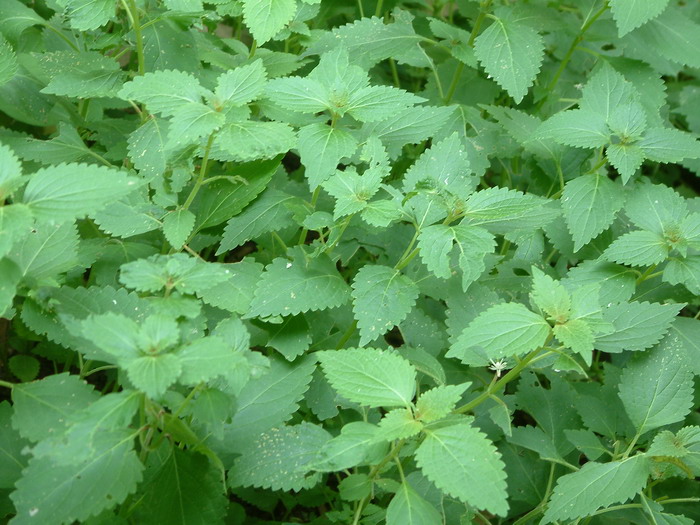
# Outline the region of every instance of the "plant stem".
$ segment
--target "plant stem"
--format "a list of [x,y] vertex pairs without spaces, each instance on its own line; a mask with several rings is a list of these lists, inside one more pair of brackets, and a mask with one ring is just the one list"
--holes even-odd
[[464,68],[464,62],[459,61],[456,68],[454,73],[447,93],[443,101],[445,105],[449,105],[456,91],[462,73]]
[[137,7],[134,0],[121,0],[121,3],[125,10],[132,26],[136,39],[136,47],[138,70],[138,75],[143,75],[145,72],[145,61],[143,39],[142,28]]
[[[314,191],[312,195],[311,203],[311,207],[314,211],[320,194],[320,185]],[[300,245],[305,244],[306,238],[308,231],[307,227],[303,227],[299,239],[298,244]]]
[[0,380],[0,387],[5,387],[11,389],[16,385],[13,383],[2,380]]
[[496,382],[491,384],[486,390],[473,400],[462,406],[454,410],[455,413],[464,413],[474,409],[477,406],[484,402],[494,394],[505,387],[510,382],[519,376],[519,375],[528,365],[543,349],[551,339],[553,337],[550,335],[544,345],[532,351],[513,368],[500,379]]
[[380,17],[382,15],[383,11],[383,0],[378,0],[378,2],[375,11],[375,15],[376,17]]
[[[584,24],[577,35],[572,42],[552,79],[546,88],[547,94],[551,94],[557,85],[562,74],[571,59],[574,52],[577,47],[584,39],[586,33],[597,19],[609,8],[608,0],[606,0],[600,10],[599,10],[590,18]],[[540,109],[547,97],[544,96],[537,109]]]
[[354,320],[343,335],[339,341],[336,346],[336,350],[342,349],[346,343],[347,343],[354,333],[357,327],[357,320]]
[[187,198],[181,209],[186,210],[189,208],[204,182],[208,166],[210,153],[215,136],[215,132],[212,132],[208,139],[198,177],[193,188]]

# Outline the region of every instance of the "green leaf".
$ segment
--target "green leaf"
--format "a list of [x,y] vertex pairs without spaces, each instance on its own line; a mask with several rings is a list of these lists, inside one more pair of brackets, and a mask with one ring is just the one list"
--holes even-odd
[[481,314],[465,328],[447,353],[447,357],[455,357],[468,364],[475,364],[484,365],[490,359],[498,359],[515,355],[522,355],[543,345],[550,333],[550,326],[544,318],[528,310],[524,305],[517,303],[504,303],[493,306]]
[[428,269],[437,277],[444,279],[448,279],[452,274],[450,264],[450,254],[453,248],[454,238],[453,229],[446,225],[432,225],[425,228],[421,229],[418,239],[418,246],[420,249],[421,258]]
[[532,289],[530,296],[535,305],[551,317],[559,321],[564,321],[568,320],[571,312],[571,298],[568,291],[560,282],[556,281],[537,268],[533,266],[532,271],[533,280]]
[[[667,9],[661,14],[637,30],[627,36],[626,40],[643,49],[651,49],[663,57],[676,63],[693,67],[700,67],[700,59],[695,52],[700,44],[700,25],[695,22],[680,9],[675,7]],[[659,0],[654,0],[655,4]]]
[[172,117],[181,109],[193,104],[200,105],[202,97],[211,97],[212,93],[203,88],[195,77],[188,73],[181,71],[173,70],[171,71],[158,71],[139,76],[124,85],[119,93],[119,97],[126,100],[136,100],[144,103],[150,112],[160,114],[164,117]]
[[[184,451],[174,447],[165,447],[168,452],[149,455],[149,463],[145,471],[140,503],[136,508],[135,519],[143,523],[162,522],[198,525],[207,525],[221,522],[226,512],[227,502],[222,490],[219,472],[205,456],[191,451]],[[159,456],[157,460],[150,456]]]
[[206,262],[183,253],[168,255],[155,255],[122,265],[120,269],[120,280],[125,286],[140,291],[158,292],[164,288],[177,290],[183,293],[198,293],[224,281],[229,277],[225,268],[220,264]]
[[135,321],[123,315],[110,312],[91,315],[81,322],[82,335],[87,339],[95,344],[98,350],[96,355],[103,361],[116,363],[124,366],[139,356],[138,348],[139,344],[138,339],[139,326]]
[[99,397],[92,387],[76,376],[63,373],[49,376],[38,381],[18,384],[12,389],[13,413],[12,426],[18,430],[21,436],[35,442],[39,441],[52,434],[57,435],[61,434],[67,427],[67,420],[71,415],[79,413]]
[[21,271],[14,262],[8,259],[1,258],[0,261],[0,275],[3,275],[0,279],[0,316],[5,317],[5,313],[12,307],[13,301],[16,294],[16,288],[22,277]]
[[243,162],[259,159],[270,159],[279,154],[283,154],[296,147],[297,141],[296,135],[291,127],[284,123],[274,122],[241,121],[232,123],[221,129],[214,140],[214,149],[217,158],[221,160],[232,160]]
[[265,88],[265,96],[277,105],[295,112],[312,113],[316,113],[330,109],[333,105],[329,99],[329,95],[324,85],[320,82],[312,78],[292,77],[284,77],[286,78],[275,79],[269,82]]
[[181,361],[178,356],[171,354],[161,354],[159,355],[146,355],[133,359],[126,364],[125,369],[129,378],[136,388],[142,391],[148,396],[153,399],[157,399],[165,393],[169,386],[173,384],[180,375],[183,367]]
[[78,263],[78,255],[77,251],[79,240],[76,226],[70,222],[65,222],[59,225],[43,223],[35,224],[28,234],[23,232],[19,233],[19,239],[14,245],[7,257],[17,264],[23,276],[37,281],[56,278],[58,274],[74,269]]
[[11,423],[13,412],[13,408],[7,400],[0,403],[0,488],[5,489],[13,489],[16,481],[21,477],[21,472],[26,465],[27,459],[22,455],[22,450],[29,445],[28,441],[21,437],[18,431],[12,428]]
[[619,461],[602,464],[594,462],[587,463],[577,472],[567,474],[559,478],[544,516],[542,523],[551,523],[558,520],[571,520],[592,515],[598,510],[616,503],[623,503],[633,497],[643,489],[651,472],[651,467],[648,459],[642,455],[638,455]]
[[[407,61],[416,63],[411,52],[423,38],[415,32],[410,21],[403,20],[396,17],[393,23],[385,24],[382,18],[376,16],[363,18],[334,29],[324,34],[310,45],[305,54],[319,54],[335,49],[340,46],[344,47],[348,52],[353,62],[366,69],[389,57],[395,57],[399,64]],[[427,65],[423,57],[418,65]]]
[[287,25],[293,18],[297,8],[295,0],[242,0],[244,20],[258,44],[263,44],[271,39]]
[[366,208],[368,204],[368,200],[379,190],[381,179],[375,171],[371,170],[367,170],[363,175],[358,175],[354,170],[348,169],[344,171],[338,171],[329,179],[323,183],[323,188],[332,196],[336,199],[336,204],[334,210],[334,219],[336,219],[359,212]]
[[441,385],[433,388],[422,393],[416,403],[416,418],[427,423],[441,419],[449,414],[454,408],[471,383],[467,382],[459,385]]
[[196,386],[202,382],[206,382],[234,368],[239,363],[231,344],[220,337],[211,335],[196,340],[178,350],[176,354],[182,369],[179,379],[180,383]]
[[610,4],[612,13],[617,25],[619,36],[621,37],[659,15],[664,11],[668,4],[668,0],[612,0]]
[[[127,439],[122,435],[113,440],[111,446],[107,446],[98,454],[82,462],[57,464],[50,458],[35,458],[30,461],[11,496],[17,511],[17,516],[12,520],[18,523],[31,523],[38,519],[47,519],[54,523],[71,523],[77,520],[83,521],[123,502],[130,493],[134,492],[142,477],[143,466],[133,448],[133,439]],[[76,490],[87,499],[73,497]]]
[[0,207],[0,257],[5,256],[10,250],[15,242],[21,238],[29,234],[33,220],[30,210],[24,204],[13,204]]
[[643,231],[639,230],[628,233],[615,240],[603,253],[603,257],[609,261],[636,266],[647,266],[663,262],[668,257],[669,247],[664,238],[656,233],[648,231]]
[[556,114],[541,124],[537,131],[537,137],[548,138],[565,145],[582,148],[599,148],[609,143],[611,134],[604,117],[596,113],[582,109],[573,109]]
[[198,143],[200,138],[209,136],[213,132],[217,130],[224,124],[226,119],[224,114],[216,111],[206,105],[199,103],[186,103],[174,110],[173,112],[170,131],[166,145],[166,149],[173,149]]
[[685,304],[664,304],[632,301],[628,303],[620,303],[607,308],[605,312],[605,318],[614,324],[614,331],[596,338],[596,347],[601,350],[614,353],[625,351],[642,351],[653,346],[661,340],[682,308]]
[[662,278],[666,282],[673,284],[683,284],[688,290],[697,295],[700,294],[700,255],[693,255],[682,258],[671,258],[664,269]]
[[360,345],[364,345],[382,335],[389,329],[402,321],[412,309],[419,294],[419,289],[413,281],[399,271],[386,266],[376,265],[367,265],[362,267],[356,275],[352,285],[353,309],[360,332]]
[[163,218],[163,232],[165,237],[173,248],[180,249],[187,240],[194,226],[196,218],[194,214],[188,210],[180,209],[170,213]]
[[219,104],[235,106],[245,105],[260,97],[267,81],[267,74],[263,65],[263,61],[258,59],[250,64],[244,65],[228,71],[218,77],[215,92]]
[[118,62],[112,58],[93,52],[60,52],[45,53],[40,56],[40,62],[51,79],[41,92],[57,95],[80,98],[116,97],[119,90],[123,85],[126,75],[121,70]]
[[196,294],[206,303],[219,308],[243,315],[248,312],[254,296],[254,291],[263,271],[263,266],[249,259],[245,259],[237,263],[222,265],[227,279],[220,283],[197,290]]
[[43,168],[36,172],[31,178],[25,189],[23,200],[37,219],[60,223],[94,213],[115,199],[119,199],[135,189],[138,183],[136,179],[127,176],[119,171],[104,167],[80,164],[62,164],[58,166]]
[[269,371],[257,378],[250,380],[243,388],[237,398],[237,410],[231,424],[226,426],[229,437],[228,443],[235,452],[240,452],[242,448],[258,441],[262,433],[287,421],[299,408],[298,404],[309,387],[316,364],[316,357],[307,356],[290,363],[280,360],[272,360]]
[[594,349],[594,334],[589,324],[584,319],[572,319],[562,324],[558,324],[553,328],[553,332],[556,338],[567,347],[571,349],[582,356],[587,363],[592,362],[592,353]]
[[363,126],[363,135],[368,137],[373,135],[381,140],[392,158],[397,157],[405,144],[416,144],[436,134],[439,129],[443,126],[454,111],[454,107],[415,106],[396,113],[391,117],[381,121],[368,123]]
[[619,393],[628,415],[639,435],[656,428],[683,420],[691,409],[693,401],[693,374],[688,358],[677,336],[668,336],[653,349],[642,354],[638,354],[627,364],[620,378]]
[[0,86],[4,85],[12,79],[18,70],[17,58],[11,45],[0,34]]
[[134,166],[140,173],[143,177],[150,177],[162,174],[166,169],[169,157],[169,153],[166,148],[166,143],[169,132],[169,124],[167,121],[158,119],[151,117],[141,126],[131,133],[128,138],[128,148],[129,156]]
[[635,144],[612,144],[607,147],[605,155],[607,159],[617,170],[621,177],[623,184],[626,184],[629,179],[634,175],[641,165],[645,158],[645,151]]
[[388,86],[367,86],[352,93],[347,102],[347,113],[362,122],[370,122],[383,120],[406,108],[426,101],[426,100],[403,90]]
[[232,250],[238,246],[265,233],[277,231],[293,225],[291,205],[295,203],[297,199],[293,196],[270,188],[265,192],[241,213],[228,221],[219,247],[216,255]]
[[16,41],[24,30],[34,25],[40,25],[46,21],[33,10],[18,0],[8,0],[0,4],[0,31],[11,41]]
[[495,79],[498,84],[506,90],[516,103],[520,103],[533,83],[539,71],[544,55],[544,45],[542,37],[532,28],[520,20],[510,18],[496,18],[492,24],[478,36],[474,42],[474,50],[477,58],[489,75]]
[[317,353],[322,368],[329,382],[340,395],[351,401],[370,407],[405,407],[411,404],[415,391],[416,370],[408,361],[396,354],[372,348],[358,348],[333,351],[325,351]]
[[349,288],[329,257],[324,254],[312,259],[299,251],[292,262],[284,258],[276,258],[266,268],[258,284],[248,317],[264,317],[278,315],[296,315],[303,312],[321,310],[337,307],[345,303],[349,297]]
[[423,426],[421,422],[415,420],[411,409],[403,408],[398,408],[388,411],[378,424],[379,430],[376,437],[377,440],[392,441],[400,439],[407,439],[417,434],[422,430]]
[[340,434],[324,444],[313,464],[313,469],[322,472],[333,472],[363,464],[372,463],[377,460],[381,460],[387,452],[388,444],[377,440],[378,426],[362,421],[355,421],[343,425]]
[[304,422],[299,425],[271,429],[261,436],[259,440],[243,451],[242,455],[237,459],[229,472],[229,483],[232,487],[241,486],[250,486],[296,492],[304,488],[312,488],[321,478],[319,473],[308,474],[320,448],[331,439],[331,435],[320,426]]
[[568,182],[565,187],[562,197],[562,207],[567,226],[572,235],[574,242],[574,251],[577,251],[610,226],[625,202],[625,196],[622,187],[603,175],[591,174],[579,177]]
[[582,97],[579,105],[582,110],[588,113],[594,113],[601,117],[605,122],[609,121],[612,115],[617,108],[639,98],[639,94],[633,85],[625,79],[623,75],[617,71],[607,62],[602,61],[600,68],[593,74],[582,90]]
[[266,345],[274,348],[284,356],[290,362],[306,351],[312,343],[312,339],[308,323],[303,315],[286,317],[280,325],[272,325],[270,331],[270,338]]
[[386,512],[386,525],[433,525],[442,521],[441,515],[433,505],[424,499],[406,482],[404,482],[394,496],[388,506]]
[[644,155],[647,159],[663,163],[675,163],[687,158],[694,159],[700,158],[700,142],[691,134],[672,128],[652,128],[647,131],[642,139],[636,144],[644,153]]
[[111,0],[59,0],[58,4],[64,7],[64,11],[70,20],[71,27],[80,31],[87,31],[97,29],[109,22],[111,18],[115,16],[115,3]]
[[338,128],[333,128],[324,124],[311,124],[300,129],[298,135],[298,148],[302,162],[305,166],[305,173],[311,189],[314,189],[330,177],[335,171],[341,159],[352,155],[356,151],[357,145],[356,139],[346,131]]
[[490,231],[494,233],[504,233],[518,229],[539,228],[551,221],[559,215],[558,210],[543,206],[547,203],[546,199],[506,188],[494,187],[473,193],[466,202],[464,212],[465,218],[470,225],[483,225]]
[[427,478],[435,484],[442,492],[476,508],[483,509],[497,515],[506,516],[508,508],[504,466],[500,454],[490,440],[481,432],[470,424],[461,423],[454,425],[426,431],[426,438],[416,451],[415,456],[417,464]]

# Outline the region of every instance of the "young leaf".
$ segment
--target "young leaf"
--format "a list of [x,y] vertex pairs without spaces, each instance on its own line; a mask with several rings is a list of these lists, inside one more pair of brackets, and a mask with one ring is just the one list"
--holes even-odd
[[615,183],[608,178],[597,174],[591,174],[582,176],[568,182],[565,187],[562,197],[562,207],[567,226],[572,235],[574,242],[574,250],[577,251],[611,225],[625,201],[624,191],[620,185]]
[[370,407],[405,407],[410,405],[415,392],[416,371],[410,363],[396,354],[372,348],[363,349],[347,349],[335,351],[325,351],[317,353],[322,368],[328,380],[338,393],[351,401]]
[[682,420],[691,409],[693,396],[693,375],[686,353],[682,350],[679,340],[674,336],[669,336],[651,350],[643,354],[637,354],[625,368],[620,379],[619,396],[622,400],[628,415],[640,435],[650,430]]
[[96,29],[107,23],[111,18],[115,16],[115,4],[110,0],[61,0],[57,3],[64,8],[66,14],[70,20],[71,26],[78,31],[87,31]]
[[171,71],[160,71],[144,74],[125,84],[119,93],[119,97],[126,100],[137,100],[145,104],[151,113],[160,113],[163,117],[173,117],[178,110],[191,104],[201,104],[202,97],[206,96],[211,97],[212,93],[203,88],[195,77],[188,73],[181,71],[173,70]]
[[484,509],[494,514],[505,516],[508,508],[504,466],[501,456],[492,443],[483,433],[467,422],[426,431],[427,436],[415,453],[416,462],[426,477],[445,493],[476,508]]
[[565,475],[559,478],[548,506],[541,523],[551,523],[558,520],[572,520],[592,515],[598,510],[616,503],[623,503],[633,497],[643,489],[651,472],[651,466],[648,459],[642,455],[638,455],[623,460],[603,464],[592,462],[585,464],[579,471]]
[[186,241],[193,229],[196,218],[194,214],[188,210],[180,209],[172,212],[165,216],[163,220],[163,232],[165,237],[173,248],[180,249]]
[[487,72],[491,76],[512,96],[516,103],[520,103],[533,83],[541,65],[544,54],[544,46],[542,38],[536,31],[522,21],[511,17],[496,18],[491,26],[481,33],[474,42],[474,50],[477,58]]
[[535,349],[544,344],[550,333],[550,326],[543,317],[532,312],[520,303],[503,303],[492,307],[482,313],[468,325],[457,339],[448,352],[446,357],[455,357],[468,364],[473,363],[475,358],[479,364],[484,364],[489,359],[498,359],[515,355],[522,355]]
[[636,266],[647,266],[663,262],[668,257],[669,247],[664,238],[654,232],[638,230],[628,233],[615,240],[603,253],[603,257],[609,261]]
[[194,386],[224,374],[238,365],[238,361],[230,343],[218,336],[208,336],[192,342],[177,351],[177,356],[183,371],[178,379],[181,383]]
[[399,408],[388,411],[378,424],[379,429],[376,436],[376,440],[393,441],[399,439],[407,439],[419,433],[423,427],[422,423],[414,419],[411,409],[403,408]]
[[164,394],[170,385],[174,383],[180,375],[182,370],[182,361],[175,355],[166,353],[157,355],[145,355],[136,358],[126,363],[124,367],[127,373],[129,378],[136,388],[142,391],[149,397],[153,399],[158,399]]
[[551,317],[563,321],[568,320],[571,310],[571,298],[567,290],[560,282],[556,281],[534,266],[532,270],[533,281],[531,297],[536,306],[545,312]]
[[460,385],[443,385],[435,387],[421,394],[416,404],[416,418],[427,423],[440,419],[448,415],[453,409],[471,383],[464,383]]
[[298,136],[299,140],[298,147],[300,156],[306,168],[305,174],[311,188],[314,189],[329,178],[335,171],[341,159],[352,155],[356,151],[357,145],[356,139],[346,131],[338,128],[333,128],[324,124],[311,124],[300,129]]
[[353,309],[360,332],[360,344],[364,345],[382,335],[389,329],[402,321],[413,307],[419,294],[419,289],[413,281],[399,271],[386,266],[376,265],[365,265],[356,275],[352,285]]
[[245,105],[258,98],[262,93],[267,80],[267,74],[263,65],[263,61],[258,59],[251,63],[228,71],[218,77],[215,92],[219,104],[235,106]]
[[383,458],[389,445],[376,439],[378,426],[362,421],[355,421],[343,425],[340,434],[329,441],[320,449],[317,459],[313,464],[313,469],[322,472],[331,472],[353,467],[368,462],[372,463],[377,458]]

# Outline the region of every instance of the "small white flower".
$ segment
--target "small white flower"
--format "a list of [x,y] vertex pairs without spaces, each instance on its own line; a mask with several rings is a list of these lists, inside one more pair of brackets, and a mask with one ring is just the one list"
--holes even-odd
[[495,372],[497,377],[500,378],[503,371],[509,368],[508,361],[504,359],[500,359],[497,361],[492,360],[494,359],[490,359],[489,369]]

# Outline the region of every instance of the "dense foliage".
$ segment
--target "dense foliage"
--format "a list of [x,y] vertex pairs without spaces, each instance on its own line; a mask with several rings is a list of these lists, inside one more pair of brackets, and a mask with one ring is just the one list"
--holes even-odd
[[700,319],[700,200],[697,196],[700,146],[700,2],[676,0],[0,0],[0,391],[0,514],[13,524],[199,524],[276,523],[426,525],[559,523],[688,525],[700,522]]

